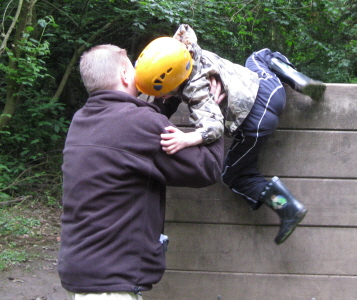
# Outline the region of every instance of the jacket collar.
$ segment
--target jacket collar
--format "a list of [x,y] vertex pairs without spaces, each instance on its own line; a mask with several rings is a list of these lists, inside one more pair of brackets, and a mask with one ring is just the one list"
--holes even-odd
[[90,94],[88,99],[86,105],[97,105],[105,101],[125,102],[129,102],[134,104],[139,107],[149,107],[153,109],[158,112],[160,112],[160,109],[155,105],[148,102],[143,101],[127,93],[119,91],[111,90],[100,90],[94,92]]

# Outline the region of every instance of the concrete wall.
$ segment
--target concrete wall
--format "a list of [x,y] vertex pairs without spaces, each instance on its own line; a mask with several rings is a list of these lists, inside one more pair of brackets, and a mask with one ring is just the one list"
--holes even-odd
[[[161,282],[152,291],[144,293],[144,299],[167,300],[218,300],[315,300],[357,299],[357,84],[328,84],[324,100],[315,103],[308,97],[287,89],[288,101],[278,129],[268,142],[261,157],[261,170],[268,179],[276,174],[302,203],[310,210],[304,220],[286,242],[278,247],[273,241],[278,229],[278,217],[265,206],[255,212],[250,211],[245,201],[220,183],[203,189],[168,188],[166,233],[171,238],[167,255],[167,270]],[[172,118],[175,124],[187,124],[187,109],[184,105]],[[232,142],[226,138],[226,148]]]

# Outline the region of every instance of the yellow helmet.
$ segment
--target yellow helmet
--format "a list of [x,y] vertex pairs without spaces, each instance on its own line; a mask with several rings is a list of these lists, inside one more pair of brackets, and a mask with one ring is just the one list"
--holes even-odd
[[155,96],[160,96],[171,92],[188,78],[192,70],[193,65],[191,56],[185,45],[174,38],[168,37],[161,37],[154,40],[143,50],[135,64],[135,77],[136,85],[139,91],[145,94]]

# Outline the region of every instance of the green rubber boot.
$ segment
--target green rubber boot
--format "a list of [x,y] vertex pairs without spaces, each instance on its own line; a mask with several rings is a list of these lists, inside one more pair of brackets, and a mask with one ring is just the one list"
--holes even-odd
[[307,209],[296,199],[293,196],[289,191],[283,184],[277,176],[274,176],[269,182],[266,186],[260,197],[259,201],[263,202],[277,213],[280,218],[280,226],[279,231],[275,239],[275,243],[279,245],[283,243],[293,232],[297,226],[303,219],[307,213]]

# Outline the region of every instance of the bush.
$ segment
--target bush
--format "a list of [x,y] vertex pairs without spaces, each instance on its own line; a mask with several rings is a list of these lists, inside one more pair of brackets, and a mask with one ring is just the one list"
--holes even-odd
[[33,100],[24,102],[12,120],[11,124],[6,131],[2,133],[0,153],[0,199],[25,195],[32,192],[29,186],[36,187],[60,182],[60,172],[61,156],[63,144],[69,123],[62,114],[64,109],[63,104],[49,101],[49,99],[37,94],[37,99],[35,105]]

